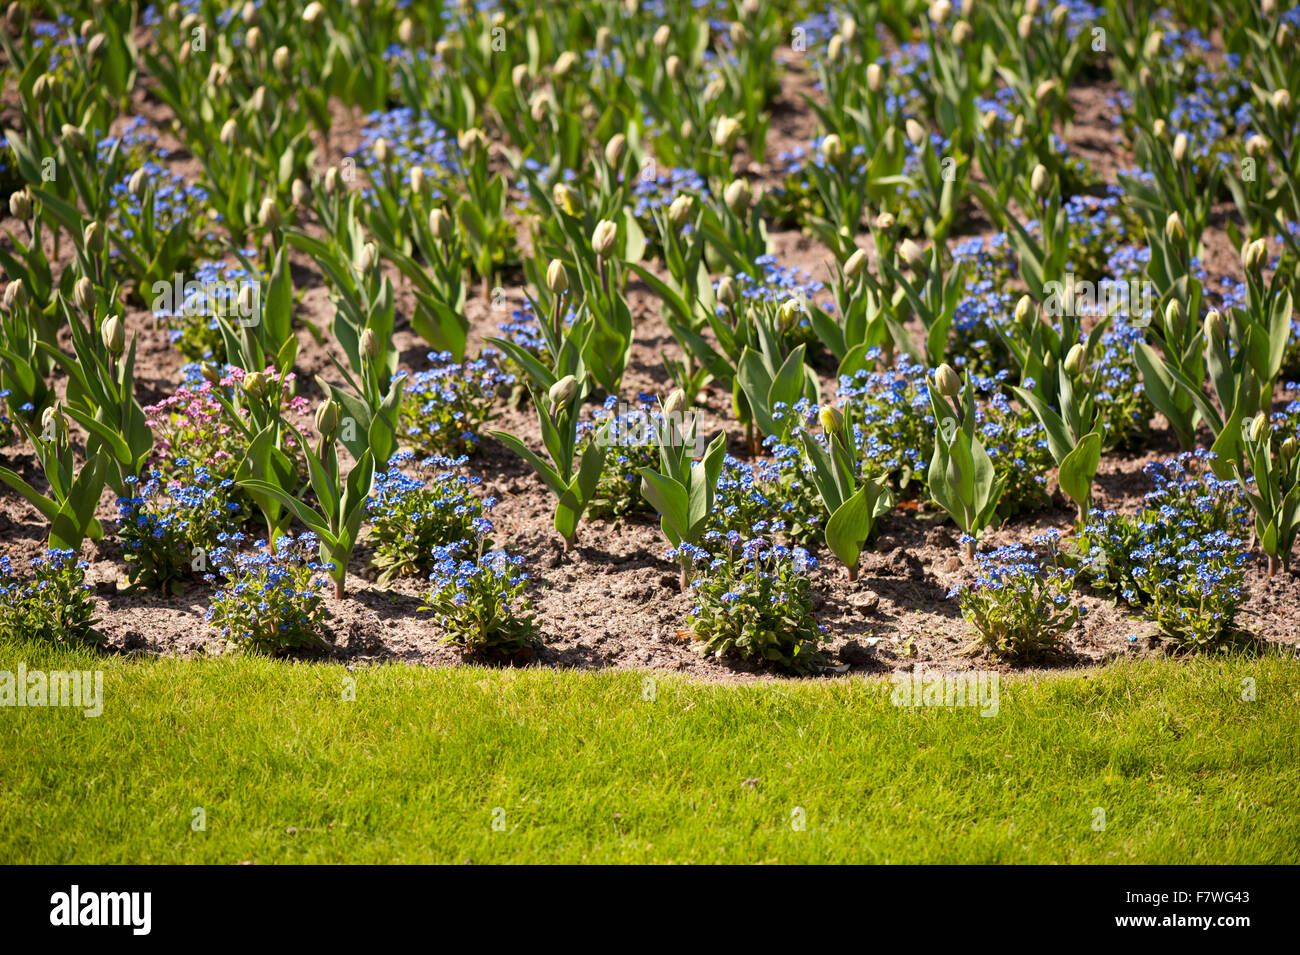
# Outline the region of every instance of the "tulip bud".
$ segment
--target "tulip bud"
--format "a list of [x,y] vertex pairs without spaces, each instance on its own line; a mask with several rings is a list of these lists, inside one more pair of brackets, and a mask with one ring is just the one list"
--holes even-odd
[[851,16],[845,16],[840,23],[839,32],[844,38],[846,42],[852,42],[856,36],[857,26],[856,22]]
[[724,115],[718,119],[714,131],[714,142],[717,147],[727,153],[732,151],[741,132],[740,124],[734,119]]
[[372,150],[375,160],[381,164],[387,163],[389,155],[389,148],[385,137],[380,137],[373,142]]
[[411,46],[415,39],[416,35],[416,29],[414,21],[410,18],[406,17],[399,23],[398,34],[399,43],[403,46]]
[[1167,141],[1168,137],[1168,126],[1166,120],[1161,118],[1154,121],[1152,127],[1152,134],[1154,138],[1162,142]]
[[670,421],[680,415],[686,403],[686,397],[682,388],[677,388],[672,392],[662,408],[663,416]]
[[1250,439],[1253,443],[1258,443],[1262,441],[1268,433],[1269,423],[1266,413],[1260,411],[1251,422],[1249,435]]
[[717,300],[722,304],[729,307],[735,304],[739,298],[739,293],[734,279],[729,275],[725,275],[717,282],[716,296]]
[[481,150],[486,150],[488,143],[485,135],[481,129],[476,127],[465,130],[458,134],[458,145],[461,151],[467,155],[474,156]]
[[1144,44],[1143,50],[1144,58],[1148,61],[1155,62],[1160,56],[1163,43],[1163,32],[1158,30],[1151,33],[1147,38]]
[[254,372],[246,375],[241,382],[241,386],[248,395],[255,399],[260,399],[266,395],[268,387],[268,381],[264,374],[259,372]]
[[911,238],[903,240],[899,250],[901,256],[908,266],[914,269],[922,268],[928,260],[922,248],[915,242]]
[[61,128],[61,137],[71,150],[79,152],[85,150],[88,144],[88,140],[84,132],[79,128],[70,124],[63,124]]
[[888,212],[883,212],[876,216],[873,223],[875,228],[881,231],[888,231],[894,228],[896,220],[893,214]]
[[881,67],[878,63],[872,63],[867,66],[866,73],[867,86],[870,92],[874,93],[878,93],[881,89],[883,85],[883,71]]
[[940,395],[950,398],[955,398],[960,394],[962,386],[960,378],[950,365],[943,362],[935,372],[935,385]]
[[1186,155],[1188,144],[1188,139],[1185,133],[1180,132],[1176,135],[1172,149],[1172,154],[1173,158],[1176,163],[1182,163]]
[[219,366],[211,362],[203,362],[200,367],[201,374],[207,382],[213,385],[219,384],[221,380],[221,370]]
[[905,123],[905,131],[908,138],[914,146],[919,147],[925,142],[928,137],[925,129],[919,122],[912,118],[908,118]]
[[142,197],[146,190],[147,181],[145,177],[145,169],[141,168],[134,173],[129,180],[128,185],[128,191],[130,195],[138,199]]
[[805,311],[803,303],[798,298],[788,298],[779,305],[777,311],[777,317],[784,329],[793,328]]
[[20,278],[11,282],[6,286],[3,299],[3,303],[6,310],[11,312],[26,305],[28,298],[24,280]]
[[1037,105],[1040,110],[1046,108],[1059,86],[1058,80],[1053,79],[1042,81],[1036,88],[1035,93],[1035,100]]
[[551,112],[553,102],[549,90],[543,89],[536,92],[530,100],[530,115],[534,122],[541,123],[545,121]]
[[41,430],[43,435],[52,435],[55,443],[61,445],[66,442],[68,435],[68,426],[65,418],[58,406],[50,406],[43,411],[41,421],[42,426]]
[[429,214],[429,227],[432,234],[439,239],[445,241],[451,238],[453,233],[453,223],[448,214],[441,208],[436,208]]
[[1280,449],[1282,456],[1288,463],[1295,458],[1298,449],[1300,449],[1296,438],[1292,436],[1283,441]]
[[851,279],[857,279],[865,271],[867,263],[867,255],[865,250],[857,249],[848,259],[845,264],[843,271],[846,278]]
[[417,195],[422,193],[425,182],[425,176],[423,168],[417,165],[412,167],[409,174],[409,181],[411,189]]
[[1165,314],[1165,320],[1166,328],[1173,332],[1174,337],[1180,337],[1183,329],[1185,316],[1180,302],[1176,299],[1172,299],[1166,307]]
[[960,20],[954,26],[951,33],[951,37],[954,45],[959,47],[963,46],[970,40],[972,33],[972,28],[970,23],[965,20]]
[[246,31],[244,39],[245,44],[250,51],[255,53],[260,48],[262,40],[262,32],[259,26],[254,26]]
[[86,249],[93,253],[98,253],[103,250],[105,243],[105,236],[104,229],[98,221],[93,221],[86,226],[83,235],[83,244]]
[[564,183],[556,183],[552,190],[552,198],[555,204],[566,214],[575,217],[582,216],[582,203],[576,191]]
[[622,132],[613,136],[606,145],[604,154],[607,163],[612,167],[618,168],[627,152],[627,144],[626,137]]
[[232,146],[237,141],[239,128],[235,118],[229,118],[223,125],[219,133],[219,140],[222,145],[227,146]]
[[654,33],[652,41],[655,47],[662,51],[667,45],[671,36],[671,31],[669,25],[665,24],[659,27]]
[[553,69],[553,75],[558,79],[563,78],[572,71],[577,62],[577,55],[571,50],[565,50],[560,54],[555,63]]
[[831,63],[836,63],[842,58],[844,41],[842,36],[837,34],[832,36],[828,44],[826,56],[827,61]]
[[367,356],[373,361],[377,361],[381,356],[383,352],[383,345],[379,338],[372,328],[366,327],[361,334],[359,344],[361,352]]
[[376,262],[378,255],[378,250],[375,242],[365,242],[360,250],[354,263],[357,270],[364,273],[370,269]]
[[25,221],[31,217],[33,208],[30,192],[25,188],[11,194],[9,202],[9,208],[12,216],[21,221]]
[[280,227],[282,219],[278,206],[274,200],[268,197],[261,201],[258,218],[259,224],[262,228],[272,230]]
[[1241,261],[1244,271],[1256,274],[1261,271],[1267,259],[1267,243],[1261,238],[1242,246]]
[[291,185],[291,198],[295,207],[302,207],[306,202],[309,197],[309,190],[307,184],[300,178],[295,178]]
[[1044,165],[1038,163],[1034,168],[1031,174],[1031,188],[1034,194],[1041,198],[1046,197],[1050,191],[1051,185],[1050,181],[1048,177],[1048,172]]
[[552,260],[548,266],[546,276],[547,287],[553,293],[557,295],[564,293],[569,287],[567,272],[561,260]]
[[37,102],[41,104],[47,103],[51,96],[53,82],[53,78],[52,74],[45,73],[38,76],[33,85],[33,95]]
[[844,152],[844,148],[841,138],[836,134],[830,134],[823,139],[821,146],[822,153],[828,163],[835,166],[842,159]]
[[617,239],[617,227],[615,223],[609,220],[601,220],[597,225],[592,236],[592,247],[598,256],[605,257],[614,251]]
[[1187,235],[1179,214],[1175,211],[1170,213],[1166,221],[1165,228],[1165,235],[1167,240],[1171,243],[1180,243],[1186,241]]
[[1247,154],[1252,157],[1258,159],[1264,158],[1269,152],[1271,148],[1271,143],[1264,135],[1256,134],[1249,137],[1246,142],[1245,146]]
[[1227,325],[1219,311],[1215,309],[1211,309],[1206,317],[1204,325],[1205,336],[1207,340],[1216,339],[1221,341],[1226,339],[1228,331]]
[[941,25],[946,21],[952,10],[952,5],[950,0],[936,0],[929,6],[929,18],[935,25]]
[[840,432],[843,424],[843,415],[838,409],[832,406],[826,406],[821,408],[818,414],[819,422],[824,432],[828,434],[836,434]]
[[274,52],[272,56],[272,63],[273,67],[277,73],[284,74],[289,68],[291,59],[290,52],[286,46],[280,46]]
[[696,201],[692,195],[683,194],[676,197],[669,207],[668,218],[673,227],[679,230],[690,220],[694,213]]
[[564,405],[572,398],[578,387],[578,382],[574,375],[570,374],[556,381],[550,388],[548,392],[548,397],[553,407]]
[[1084,347],[1081,343],[1077,343],[1070,348],[1064,363],[1065,370],[1072,376],[1077,376],[1081,374],[1084,369],[1086,356]]
[[1279,88],[1272,93],[1271,98],[1271,103],[1276,110],[1282,113],[1287,113],[1291,110],[1292,100],[1290,92],[1285,88]]
[[321,3],[314,1],[309,3],[303,11],[302,16],[303,22],[310,26],[314,25],[320,20],[324,13],[324,8]]
[[1027,294],[1021,296],[1017,304],[1015,311],[1015,318],[1018,324],[1023,326],[1029,319],[1033,311],[1034,305],[1032,298]]
[[1033,30],[1033,19],[1031,15],[1025,14],[1020,17],[1017,22],[1017,35],[1023,41],[1027,41],[1031,35]]
[[94,286],[89,278],[82,277],[75,282],[73,288],[73,303],[84,316],[93,316],[97,303],[97,294]]
[[678,83],[682,82],[684,75],[684,69],[679,56],[673,54],[668,56],[665,62],[665,72],[669,79]]
[[602,53],[609,53],[612,49],[612,33],[609,27],[602,26],[597,29],[595,37],[595,43],[596,49]]
[[740,215],[748,210],[752,202],[752,193],[748,181],[744,179],[737,179],[728,184],[724,190],[724,201],[728,208],[736,215]]
[[120,357],[125,349],[125,330],[122,322],[116,315],[108,317],[101,327],[101,338],[104,345],[114,359]]
[[318,407],[315,416],[316,429],[323,439],[328,442],[332,440],[337,429],[340,418],[341,409],[338,403],[333,400],[322,402]]

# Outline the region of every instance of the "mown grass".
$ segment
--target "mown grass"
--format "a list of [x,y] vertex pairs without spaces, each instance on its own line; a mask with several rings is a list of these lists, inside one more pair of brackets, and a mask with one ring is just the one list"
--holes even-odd
[[[376,667],[349,672],[339,665],[286,663],[257,658],[129,660],[29,644],[0,644],[0,670],[98,668],[104,670],[104,715],[88,719],[77,709],[0,708],[0,862],[891,862],[1297,862],[1300,852],[1300,666],[1277,657],[1122,663],[1087,674],[1002,680],[998,716],[982,718],[975,709],[896,708],[887,681],[860,678],[722,686],[641,673]],[[1241,700],[1246,678],[1255,680],[1256,700]],[[196,807],[206,814],[206,830],[191,828]],[[355,678],[355,702],[342,699],[348,677]],[[791,825],[798,806],[807,822],[802,832]],[[1105,810],[1105,831],[1094,830],[1097,807]]]

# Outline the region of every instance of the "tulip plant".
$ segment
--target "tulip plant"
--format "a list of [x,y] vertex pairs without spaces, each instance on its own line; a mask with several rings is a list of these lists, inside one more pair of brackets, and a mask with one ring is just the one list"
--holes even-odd
[[813,479],[823,504],[830,516],[823,530],[827,546],[846,567],[849,581],[856,580],[862,547],[871,535],[877,519],[893,508],[893,495],[883,483],[858,475],[859,450],[856,445],[853,422],[838,409],[827,406],[818,413],[826,444],[805,428],[799,434],[813,471]]
[[931,405],[937,428],[934,453],[928,469],[928,485],[931,498],[948,513],[966,535],[965,553],[968,560],[974,559],[977,536],[992,522],[1005,485],[1005,477],[996,476],[992,461],[977,431],[973,387],[968,372],[964,381],[946,363],[938,368],[929,387]]
[[550,463],[544,460],[527,446],[521,438],[504,431],[487,432],[526,461],[549,488],[557,500],[554,525],[564,542],[565,551],[571,551],[575,545],[578,526],[587,507],[594,497],[605,465],[608,443],[600,434],[586,444],[579,457],[577,447],[577,425],[584,394],[585,371],[580,364],[578,374],[569,374],[556,381],[542,398],[530,386],[529,391],[536,408],[543,441]]

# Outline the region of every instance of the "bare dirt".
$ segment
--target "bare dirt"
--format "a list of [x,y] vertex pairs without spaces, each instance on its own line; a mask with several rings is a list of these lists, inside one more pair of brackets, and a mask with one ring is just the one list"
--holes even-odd
[[[527,559],[543,641],[532,665],[560,668],[630,668],[675,671],[718,680],[781,679],[700,655],[684,633],[691,601],[677,591],[676,570],[662,557],[667,545],[653,517],[613,523],[583,522],[576,551],[565,553],[552,528],[552,499],[544,486],[519,458],[489,440],[471,466],[500,502],[493,514],[496,540]],[[900,509],[887,516],[854,584],[829,557],[813,577],[818,621],[828,627],[827,668],[882,673],[919,666],[959,669],[997,664],[961,653],[971,636],[948,590],[972,572],[959,558],[954,527],[923,509]],[[370,553],[363,543],[350,565],[347,599],[332,602],[331,656],[357,662],[393,661],[438,666],[462,663],[461,652],[440,642],[442,633],[418,597],[423,581],[407,579],[380,589],[365,572]],[[86,545],[103,634],[111,652],[194,655],[225,652],[204,618],[212,588],[195,583],[180,597],[124,592],[120,553],[109,532],[100,545]],[[1122,656],[1165,653],[1151,624],[1084,590],[1080,600],[1088,608],[1053,667],[1088,667]],[[1109,183],[1132,162],[1107,102],[1115,89],[1099,86],[1070,92],[1076,115],[1067,139]],[[659,354],[681,355],[651,295],[633,283],[629,293],[637,334],[623,393],[666,393],[672,386]],[[1272,642],[1300,643],[1300,588],[1294,571],[1268,580],[1260,559],[1248,569],[1247,629]],[[814,89],[798,56],[789,56],[788,84],[773,112],[765,166],[741,164],[762,188],[778,185],[777,154],[815,135],[815,119],[798,92]],[[1150,487],[1142,465],[1177,452],[1169,433],[1156,430],[1145,453],[1107,455],[1097,479],[1098,507],[1134,511]],[[175,391],[183,359],[148,312],[130,311],[128,327],[138,335],[139,398],[147,404]],[[0,491],[0,553],[24,560],[42,551],[47,529],[35,510],[6,488]],[[293,257],[298,319],[325,331],[334,314],[322,276],[310,259]],[[476,297],[468,303],[472,352],[525,300],[520,273],[505,277],[505,310]],[[1074,513],[1058,495],[1054,509],[998,527],[986,537],[991,544],[1026,541],[1048,528],[1069,532]],[[830,251],[796,230],[772,234],[778,259],[824,279]],[[425,369],[427,348],[405,323],[415,299],[394,272],[400,318],[396,342],[405,369]],[[322,165],[337,162],[357,145],[362,119],[358,111],[338,107],[333,135],[318,144]],[[297,367],[304,394],[315,398],[315,374],[332,375],[328,352],[303,327]],[[1222,274],[1241,278],[1237,256],[1221,227],[1210,232],[1204,264],[1213,284]],[[43,481],[28,444],[0,449],[0,461],[40,487]],[[541,445],[533,411],[503,406],[498,425]],[[133,103],[169,144],[169,111],[141,90]],[[702,394],[709,428],[723,428],[731,397],[715,391]],[[197,163],[179,149],[171,160],[178,172],[197,174]],[[111,492],[105,492],[99,515],[109,528],[115,515]],[[730,453],[746,454],[734,425]],[[3,219],[0,236],[18,229],[17,222]]]

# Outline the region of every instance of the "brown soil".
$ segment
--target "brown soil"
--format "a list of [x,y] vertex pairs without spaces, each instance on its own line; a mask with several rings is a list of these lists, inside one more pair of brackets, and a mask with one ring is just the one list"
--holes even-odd
[[[525,557],[535,584],[533,594],[544,641],[534,663],[559,668],[646,668],[679,671],[710,679],[777,679],[743,667],[704,658],[683,635],[690,599],[678,593],[675,569],[662,557],[667,545],[653,518],[614,523],[583,522],[576,551],[565,554],[552,528],[552,498],[524,462],[489,440],[471,465],[501,502],[493,515],[497,539]],[[929,512],[899,509],[884,519],[875,548],[864,556],[860,579],[850,584],[831,557],[813,574],[818,620],[829,628],[828,665],[882,673],[918,665],[956,669],[996,664],[961,654],[971,635],[947,590],[971,574],[959,558],[954,527]],[[455,665],[464,657],[441,641],[440,628],[421,607],[419,580],[403,580],[381,589],[366,577],[367,550],[363,544],[350,565],[347,600],[331,601],[333,656],[355,661]],[[203,618],[212,588],[196,583],[181,598],[119,591],[123,567],[110,531],[101,545],[86,545],[103,630],[111,651],[192,655],[224,651]],[[1088,609],[1053,667],[1092,666],[1120,656],[1164,653],[1151,624],[1085,592],[1080,600]],[[1071,92],[1076,114],[1069,140],[1109,182],[1131,162],[1106,102],[1114,88],[1099,86]],[[659,354],[681,355],[651,295],[633,283],[628,294],[638,330],[623,392],[665,393],[671,386]],[[1248,571],[1247,627],[1270,642],[1300,642],[1300,592],[1294,572],[1267,579],[1260,559]],[[780,181],[773,168],[778,153],[815,135],[815,119],[798,92],[814,88],[799,57],[790,57],[789,83],[773,111],[766,168],[747,167],[756,181],[769,188]],[[1177,451],[1167,432],[1158,432],[1143,455],[1109,455],[1097,480],[1098,506],[1133,511],[1149,487],[1141,466]],[[128,326],[138,334],[140,400],[150,402],[174,391],[183,359],[145,310],[132,309]],[[24,560],[42,551],[47,530],[36,511],[6,488],[0,491],[0,553]],[[300,320],[326,330],[333,315],[326,286],[314,263],[295,254],[293,262]],[[772,234],[779,260],[825,278],[830,251],[797,231]],[[1057,507],[1032,519],[1019,519],[988,534],[989,544],[1026,541],[1049,527],[1068,533],[1074,513],[1057,496]],[[334,134],[318,146],[322,164],[337,161],[358,143],[362,118],[358,111],[336,107]],[[316,397],[315,374],[333,375],[327,351],[304,328],[297,368],[304,393]],[[1241,277],[1237,257],[1221,228],[1211,229],[1204,264],[1213,280],[1224,274]],[[473,351],[509,315],[475,296],[468,305]],[[422,370],[428,349],[400,319],[396,341],[404,368]],[[0,450],[0,462],[41,486],[42,480],[29,446],[21,444]],[[503,408],[499,425],[541,444],[532,408]],[[169,143],[170,117],[166,108],[139,91],[134,104]],[[714,390],[703,395],[708,428],[723,428],[731,398]],[[504,281],[509,308],[525,301],[517,273]],[[409,315],[414,297],[394,273],[400,315]],[[178,151],[175,169],[193,175],[198,163]],[[116,512],[106,490],[99,514],[108,526]],[[742,442],[733,425],[732,453],[743,457]],[[18,224],[0,219],[0,234],[11,233]]]

